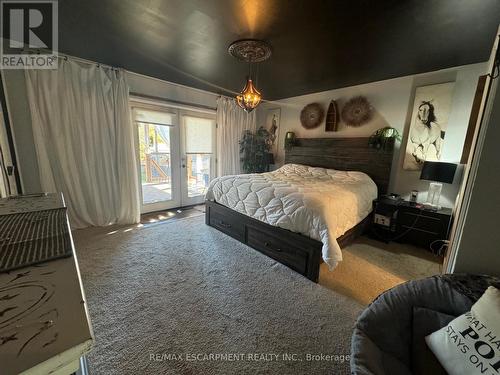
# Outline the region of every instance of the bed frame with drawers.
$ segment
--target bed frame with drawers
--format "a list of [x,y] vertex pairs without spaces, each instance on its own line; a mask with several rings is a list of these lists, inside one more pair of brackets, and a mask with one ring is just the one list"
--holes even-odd
[[[206,200],[206,224],[211,226],[247,245],[280,262],[313,281],[318,282],[322,243],[318,241],[297,233],[267,224],[235,211],[216,202]],[[293,163],[342,170],[354,170],[363,172],[369,175],[377,185],[379,195],[387,193],[393,156],[393,142],[381,151],[369,146],[367,136],[359,138],[334,138],[296,139],[293,147],[286,151],[285,163]],[[347,246],[367,229],[371,221],[371,214],[367,218],[337,239],[341,248]]]

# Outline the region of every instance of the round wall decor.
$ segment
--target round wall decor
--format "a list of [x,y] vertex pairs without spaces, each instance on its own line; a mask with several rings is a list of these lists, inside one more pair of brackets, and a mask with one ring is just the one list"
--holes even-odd
[[368,122],[372,118],[373,114],[373,109],[366,97],[362,96],[357,96],[350,99],[343,107],[341,114],[342,118],[346,125],[356,127],[360,126]]
[[305,106],[302,110],[300,115],[300,119],[302,126],[306,129],[312,129],[318,127],[321,123],[323,119],[324,115],[324,111],[322,107],[319,103],[312,103]]

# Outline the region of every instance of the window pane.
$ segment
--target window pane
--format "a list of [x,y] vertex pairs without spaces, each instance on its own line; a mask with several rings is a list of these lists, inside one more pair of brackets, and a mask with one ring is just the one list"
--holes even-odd
[[170,200],[172,199],[171,182],[170,126],[156,125],[145,123],[138,123],[139,137],[139,144],[140,148],[139,152],[141,168],[141,176],[143,199],[143,204],[147,204]]
[[213,120],[201,118],[185,116],[184,119],[185,123],[186,153],[212,153],[212,134]]
[[204,195],[209,184],[211,178],[210,174],[211,162],[211,154],[204,154],[199,153],[195,154],[187,154],[187,163],[186,167],[187,171],[188,187],[188,197],[194,197]]

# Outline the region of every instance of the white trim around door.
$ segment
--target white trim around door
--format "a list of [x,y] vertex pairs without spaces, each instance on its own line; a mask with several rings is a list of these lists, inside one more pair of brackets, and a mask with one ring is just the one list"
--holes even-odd
[[194,109],[178,108],[161,102],[132,97],[131,104],[133,121],[137,125],[136,138],[136,148],[139,160],[138,170],[141,186],[142,213],[146,213],[203,203],[206,188],[216,172],[216,132],[215,113],[211,111]]
[[203,113],[181,110],[179,114],[181,121],[181,185],[182,197],[181,202],[182,206],[194,205],[203,203],[205,194],[209,183],[215,176],[216,170],[216,126],[215,115]]

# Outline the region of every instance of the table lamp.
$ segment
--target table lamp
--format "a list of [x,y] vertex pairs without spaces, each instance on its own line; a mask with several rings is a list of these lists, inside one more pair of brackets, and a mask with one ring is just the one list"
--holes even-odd
[[442,183],[446,183],[450,184],[453,183],[454,178],[457,167],[457,164],[452,163],[429,161],[425,161],[421,172],[420,179],[432,181],[429,186],[427,200],[424,204],[425,207],[435,210],[440,210],[439,201],[442,188]]

